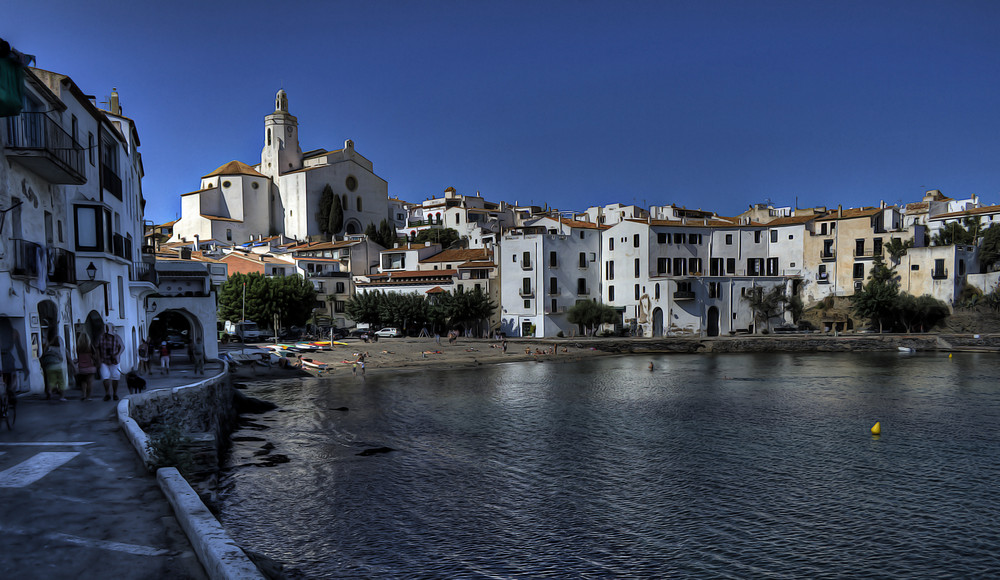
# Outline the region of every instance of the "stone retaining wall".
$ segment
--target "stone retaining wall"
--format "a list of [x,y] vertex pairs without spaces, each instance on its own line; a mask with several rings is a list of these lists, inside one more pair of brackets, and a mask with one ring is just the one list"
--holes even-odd
[[195,457],[196,467],[212,473],[208,481],[202,480],[201,492],[197,493],[187,480],[174,468],[157,469],[158,482],[211,580],[264,579],[262,575],[244,552],[228,535],[199,497],[211,492],[220,454],[237,420],[234,389],[229,379],[228,366],[224,364],[221,374],[192,384],[170,389],[160,389],[130,396],[120,401],[117,408],[118,419],[125,433],[148,469],[154,470],[147,432],[167,426],[175,426],[191,439],[188,449]]
[[601,351],[617,353],[728,353],[751,352],[842,352],[865,351],[896,351],[900,346],[920,351],[942,351],[968,349],[1000,349],[1000,335],[975,335],[899,334],[886,335],[870,334],[859,334],[842,336],[814,335],[767,335],[707,338],[685,337],[670,337],[651,339],[639,339],[601,338],[562,341],[580,348],[594,348]]

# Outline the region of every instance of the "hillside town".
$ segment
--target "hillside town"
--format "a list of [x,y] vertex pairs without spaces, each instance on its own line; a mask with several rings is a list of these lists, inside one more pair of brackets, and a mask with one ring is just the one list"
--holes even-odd
[[[207,158],[204,176],[191,176],[191,192],[155,192],[156,196],[179,196],[179,219],[154,225],[145,215],[140,122],[128,117],[116,89],[100,100],[66,74],[36,68],[24,54],[9,48],[0,59],[0,112],[6,128],[0,133],[0,244],[0,330],[5,372],[16,367],[36,392],[43,383],[39,356],[53,342],[73,353],[80,339],[96,341],[108,326],[123,342],[121,368],[134,368],[143,339],[167,340],[172,330],[184,328],[186,341],[203,340],[207,358],[216,358],[222,321],[217,319],[219,289],[232,275],[256,273],[268,277],[302,276],[318,293],[311,323],[318,328],[353,328],[347,305],[360,293],[379,291],[427,296],[456,291],[482,291],[496,306],[493,317],[460,330],[470,335],[544,338],[578,335],[585,330],[570,321],[570,309],[584,300],[612,307],[618,315],[604,330],[636,337],[693,336],[712,337],[800,327],[787,308],[762,321],[747,297],[774,289],[808,309],[827,300],[850,297],[864,288],[875,262],[884,261],[897,271],[900,292],[935,298],[952,308],[966,292],[992,293],[999,283],[996,263],[981,263],[982,236],[1000,217],[1000,205],[990,205],[971,193],[952,198],[937,189],[895,205],[874,197],[867,207],[844,207],[833,198],[828,206],[804,208],[752,202],[740,215],[721,215],[709,208],[678,207],[666,199],[647,207],[610,202],[603,206],[564,209],[513,202],[447,188],[414,202],[391,196],[389,184],[347,138],[340,149],[301,149],[300,140],[332,139],[300,126],[284,89],[276,93],[273,111],[264,110],[260,159]],[[834,332],[860,330],[853,319],[833,311],[811,330]],[[951,235],[957,225],[974,230],[970,241]],[[389,227],[391,236],[373,239],[372,230]]]

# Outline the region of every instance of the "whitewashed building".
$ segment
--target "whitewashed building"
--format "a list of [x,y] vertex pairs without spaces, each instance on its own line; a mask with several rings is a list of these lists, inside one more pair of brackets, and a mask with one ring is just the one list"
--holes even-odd
[[340,199],[343,210],[343,225],[339,234],[361,234],[369,223],[377,225],[388,216],[388,187],[386,181],[374,173],[373,164],[355,150],[353,141],[347,139],[343,148],[332,151],[321,149],[302,152],[299,142],[298,119],[289,112],[287,95],[282,89],[275,97],[275,111],[264,118],[264,142],[260,163],[253,166],[237,161],[228,162],[202,178],[200,189],[182,195],[181,216],[173,226],[173,240],[214,239],[241,244],[254,236],[282,234],[300,240],[307,240],[321,235],[321,218],[317,211],[323,192],[327,187]]
[[542,218],[528,222],[524,227],[510,229],[503,237],[499,254],[501,289],[501,313],[500,330],[510,336],[552,337],[561,332],[567,337],[578,332],[577,326],[569,323],[566,317],[566,309],[583,300],[601,301],[601,227],[593,223],[557,218]]

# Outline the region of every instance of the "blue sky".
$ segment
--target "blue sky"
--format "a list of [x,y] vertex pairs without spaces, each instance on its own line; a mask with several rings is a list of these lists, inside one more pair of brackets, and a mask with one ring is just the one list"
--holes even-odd
[[38,67],[71,75],[84,91],[102,98],[117,86],[125,114],[138,121],[145,171],[146,218],[158,223],[178,217],[180,193],[198,189],[200,176],[233,159],[256,164],[263,144],[263,117],[273,110],[273,94],[282,86],[299,121],[302,149],[338,149],[348,137],[388,183],[391,196],[416,202],[450,187],[496,200],[541,203],[567,210],[608,203],[677,204],[735,215],[751,204],[853,206],[915,201],[933,187],[959,199],[977,193],[988,203],[1000,202],[1000,2],[851,1],[475,2],[59,2],[35,0],[5,5],[0,35],[21,51],[36,55]]

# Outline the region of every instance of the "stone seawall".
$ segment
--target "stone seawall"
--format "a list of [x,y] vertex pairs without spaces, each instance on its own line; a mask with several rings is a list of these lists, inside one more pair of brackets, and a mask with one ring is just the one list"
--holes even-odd
[[897,351],[901,346],[919,351],[991,351],[1000,349],[1000,335],[946,335],[928,334],[914,335],[896,334],[891,335],[859,334],[846,336],[804,335],[776,335],[703,338],[687,337],[644,339],[601,338],[562,341],[578,348],[591,348],[610,353],[721,353],[762,352],[846,352],[869,351]]
[[[154,461],[149,449],[150,441],[171,428],[184,438],[177,451],[188,456],[190,462],[186,470],[189,479],[202,497],[211,501],[214,497],[214,488],[221,456],[227,448],[229,435],[236,427],[238,419],[235,401],[236,394],[227,371],[216,376],[184,386],[150,391],[131,396],[120,404],[119,419],[147,467],[152,469]],[[130,430],[130,422],[135,424]]]
[[[237,395],[229,376],[228,367],[224,364],[220,374],[198,382],[176,388],[155,390],[131,396],[120,401],[117,409],[119,424],[148,469],[156,471],[158,482],[208,575],[213,580],[263,580],[264,576],[244,551],[228,535],[203,502],[206,497],[214,497],[220,455],[225,451],[229,435],[235,428],[238,420]],[[191,471],[185,478],[174,466],[156,469],[150,448],[151,436],[168,429],[175,429],[187,439],[180,450],[190,455]]]

